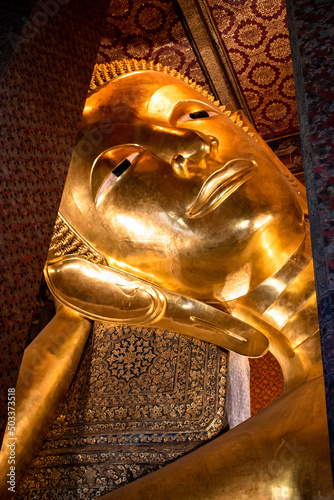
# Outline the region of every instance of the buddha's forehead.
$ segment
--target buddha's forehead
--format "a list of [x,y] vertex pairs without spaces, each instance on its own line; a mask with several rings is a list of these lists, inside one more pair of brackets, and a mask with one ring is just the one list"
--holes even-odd
[[120,76],[99,88],[88,97],[85,106],[83,115],[84,123],[92,124],[105,119],[110,119],[116,122],[128,122],[135,118],[139,118],[144,120],[167,121],[174,108],[180,103],[190,101],[199,101],[207,106],[211,106],[211,102],[181,79],[167,74],[153,71],[140,71]]

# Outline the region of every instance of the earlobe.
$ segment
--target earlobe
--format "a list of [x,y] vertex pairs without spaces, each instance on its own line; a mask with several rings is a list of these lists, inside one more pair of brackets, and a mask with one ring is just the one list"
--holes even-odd
[[45,277],[51,292],[55,298],[81,315],[89,319],[116,324],[134,325],[165,329],[213,343],[224,348],[249,357],[257,357],[266,353],[268,348],[268,339],[260,332],[251,326],[232,316],[207,304],[185,297],[153,284],[132,275],[104,265],[92,263],[76,255],[70,255],[48,262],[45,268]]

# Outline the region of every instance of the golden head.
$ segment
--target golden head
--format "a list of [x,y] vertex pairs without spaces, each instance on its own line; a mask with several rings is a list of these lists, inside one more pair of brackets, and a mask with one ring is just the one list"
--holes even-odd
[[208,301],[212,300],[227,301],[246,294],[282,266],[300,244],[305,234],[304,216],[299,196],[288,179],[283,167],[261,140],[256,141],[241,124],[240,112],[231,116],[200,88],[174,71],[142,62],[131,61],[97,66],[93,75],[92,88],[85,105],[80,134],[73,154],[60,211],[68,223],[112,266],[181,294]]

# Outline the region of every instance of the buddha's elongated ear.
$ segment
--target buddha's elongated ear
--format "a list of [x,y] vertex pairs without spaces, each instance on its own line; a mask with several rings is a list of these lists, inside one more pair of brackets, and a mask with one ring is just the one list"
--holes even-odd
[[117,324],[124,324],[166,329],[216,344],[224,348],[249,357],[258,357],[266,353],[268,348],[268,339],[259,331],[229,314],[201,302],[180,295],[119,270],[90,262],[76,255],[59,258],[48,262],[45,268],[45,275],[47,283],[54,297],[86,318]]

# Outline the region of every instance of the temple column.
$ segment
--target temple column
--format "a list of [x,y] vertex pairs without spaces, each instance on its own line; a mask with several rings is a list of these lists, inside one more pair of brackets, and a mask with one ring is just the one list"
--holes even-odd
[[334,192],[333,109],[334,93],[331,84],[333,77],[333,54],[334,42],[333,7],[331,0],[287,0],[287,8],[298,112],[304,168],[308,200],[313,254],[321,338],[329,430],[332,464],[334,464],[334,297]]

